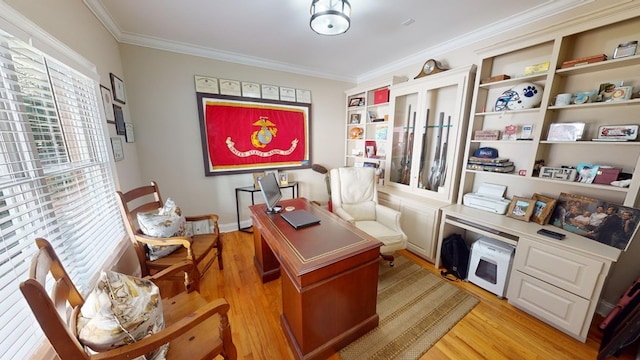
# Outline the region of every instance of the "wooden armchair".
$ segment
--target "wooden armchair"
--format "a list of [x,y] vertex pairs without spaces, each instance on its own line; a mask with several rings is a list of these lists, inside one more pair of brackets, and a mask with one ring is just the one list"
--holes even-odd
[[[218,224],[218,215],[211,214],[196,216],[186,216],[186,221],[196,221],[209,220],[213,225],[213,232],[209,234],[199,234],[188,237],[183,236],[164,238],[153,237],[143,234],[138,224],[137,217],[138,213],[150,212],[163,207],[163,202],[156,182],[152,181],[150,185],[139,187],[126,192],[117,191],[121,210],[127,230],[141,264],[143,276],[147,276],[180,262],[188,260],[194,263],[193,272],[185,276],[185,283],[189,290],[199,290],[199,282],[201,277],[217,258],[219,269],[223,270],[222,245]],[[146,245],[181,245],[182,247],[169,255],[153,261],[147,257]],[[214,254],[209,256],[214,250]]]
[[[32,260],[29,278],[20,284],[20,289],[26,299],[42,329],[60,359],[67,360],[131,359],[145,354],[169,342],[169,349],[166,359],[211,359],[220,354],[226,359],[236,359],[237,351],[233,343],[227,313],[230,307],[226,300],[221,298],[208,303],[197,291],[181,293],[171,298],[162,300],[165,329],[136,342],[94,355],[87,354],[76,336],[76,319],[85,300],[75,286],[60,262],[54,250],[47,240],[40,238],[35,240],[39,249]],[[188,261],[184,261],[156,274],[146,279],[156,280],[164,276],[187,271],[194,265]],[[47,294],[45,280],[50,272],[54,281],[52,293]],[[217,328],[218,334],[213,330]]]

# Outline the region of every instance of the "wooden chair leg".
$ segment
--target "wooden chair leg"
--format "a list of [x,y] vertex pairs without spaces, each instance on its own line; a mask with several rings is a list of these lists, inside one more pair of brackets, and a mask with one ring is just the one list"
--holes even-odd
[[223,264],[222,251],[223,247],[222,240],[222,234],[219,234],[218,240],[217,243],[217,255],[219,267],[220,270],[223,270]]
[[392,255],[387,254],[383,254],[381,253],[380,255],[384,260],[389,261],[389,266],[392,267],[394,266],[394,256]]

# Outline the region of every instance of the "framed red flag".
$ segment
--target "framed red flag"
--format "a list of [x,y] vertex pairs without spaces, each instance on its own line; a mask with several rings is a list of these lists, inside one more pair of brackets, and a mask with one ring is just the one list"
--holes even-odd
[[235,173],[251,173],[266,169],[286,169],[307,168],[311,167],[310,142],[311,104],[223,95],[197,93],[198,107],[205,174],[206,176],[221,175]]

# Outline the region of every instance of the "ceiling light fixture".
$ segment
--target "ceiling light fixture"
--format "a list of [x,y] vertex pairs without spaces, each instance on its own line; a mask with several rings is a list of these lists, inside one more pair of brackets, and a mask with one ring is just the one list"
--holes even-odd
[[346,32],[350,26],[350,22],[351,6],[347,0],[312,0],[311,9],[311,14],[310,27],[317,33],[323,35],[338,35]]

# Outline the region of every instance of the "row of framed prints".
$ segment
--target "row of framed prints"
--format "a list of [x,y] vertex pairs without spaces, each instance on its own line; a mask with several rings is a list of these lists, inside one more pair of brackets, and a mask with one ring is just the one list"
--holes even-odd
[[534,193],[531,198],[520,197],[514,196],[508,209],[507,216],[524,221],[532,221],[542,225],[549,224],[576,234],[625,251],[637,231],[640,223],[640,210],[588,197],[573,194],[561,193],[557,199]]
[[195,75],[195,82],[196,92],[203,93],[248,97],[249,98],[258,98],[283,101],[305,103],[311,103],[311,92],[308,90],[291,88],[265,84],[260,84],[252,82],[248,82],[203,76]]

